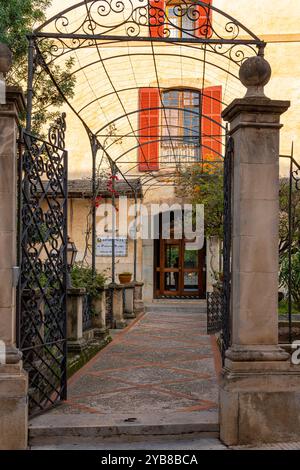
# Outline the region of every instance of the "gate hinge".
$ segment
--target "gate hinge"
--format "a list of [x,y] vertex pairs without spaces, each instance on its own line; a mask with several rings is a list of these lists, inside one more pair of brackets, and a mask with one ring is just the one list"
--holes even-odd
[[17,287],[19,282],[20,274],[20,267],[18,266],[14,266],[12,269],[13,276],[12,277],[13,287]]

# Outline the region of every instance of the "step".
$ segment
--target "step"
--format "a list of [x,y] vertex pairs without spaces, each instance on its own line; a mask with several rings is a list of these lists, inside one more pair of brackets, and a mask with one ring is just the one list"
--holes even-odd
[[88,413],[84,413],[69,415],[63,413],[59,414],[49,412],[31,420],[29,427],[29,442],[30,446],[53,445],[64,443],[80,442],[80,440],[91,439],[96,440],[105,438],[111,438],[115,440],[127,438],[134,439],[140,439],[144,436],[150,437],[167,436],[179,437],[183,435],[189,435],[195,433],[204,438],[219,438],[219,430],[218,415],[217,411],[204,411],[196,413],[178,413],[171,415],[162,416],[162,414],[140,415],[135,415],[135,421],[127,421],[132,418],[127,415],[122,416],[100,415],[95,415]]
[[170,312],[183,313],[190,314],[188,313],[195,314],[200,313],[205,314],[207,311],[206,306],[201,305],[197,306],[191,305],[166,304],[165,304],[146,304],[145,307],[145,311],[148,312]]

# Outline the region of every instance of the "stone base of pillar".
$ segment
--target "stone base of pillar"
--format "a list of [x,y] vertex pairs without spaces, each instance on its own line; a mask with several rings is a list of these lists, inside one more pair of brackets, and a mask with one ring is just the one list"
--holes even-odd
[[113,289],[113,294],[112,307],[113,311],[114,327],[117,329],[121,329],[126,327],[127,325],[125,319],[124,321],[123,298],[123,285],[111,284],[114,290]]
[[83,338],[79,338],[81,339],[73,340],[68,340],[67,345],[68,354],[69,353],[80,353],[84,351],[87,347],[88,346],[88,342]]
[[223,371],[220,389],[220,438],[227,445],[250,445],[254,444],[298,441],[300,434],[300,366],[294,366],[288,361],[234,362],[227,359]]
[[105,327],[101,328],[94,328],[93,333],[94,331],[94,337],[98,339],[103,339],[109,335],[109,329]]
[[144,302],[139,300],[135,300],[134,305],[134,312],[136,316],[140,314],[144,313],[145,309],[144,304]]
[[130,313],[129,312],[125,312],[124,315],[124,319],[134,319],[136,318],[136,314],[134,312]]
[[27,446],[28,418],[28,378],[26,373],[22,369],[21,364],[11,365],[0,365],[0,450],[26,450]]
[[135,282],[134,293],[134,311],[135,315],[140,315],[138,314],[144,313],[145,310],[144,306],[143,297],[143,289],[144,283],[142,282]]

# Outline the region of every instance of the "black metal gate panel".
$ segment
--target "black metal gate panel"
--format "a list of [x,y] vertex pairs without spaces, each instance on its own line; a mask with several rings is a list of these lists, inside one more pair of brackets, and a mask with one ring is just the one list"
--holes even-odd
[[224,362],[226,350],[229,348],[231,340],[230,333],[231,330],[230,325],[230,313],[231,291],[231,283],[232,275],[231,277],[232,265],[232,195],[233,173],[234,139],[230,136],[227,141],[224,163],[224,216],[223,255],[223,294],[222,319],[221,342],[221,349],[223,361]]
[[67,390],[67,363],[66,318],[67,252],[67,153],[65,149],[65,113],[49,129],[48,142],[23,131],[20,145],[22,150],[19,156],[19,239],[18,243],[20,272],[17,299],[17,336],[18,346],[23,354],[24,367],[29,376],[29,411],[31,415],[44,411],[66,398]]
[[231,288],[231,265],[232,233],[232,192],[234,141],[231,136],[227,139],[224,163],[224,211],[223,224],[224,228],[223,241],[223,286],[213,292],[207,294],[207,330],[208,334],[220,333],[220,344],[223,362],[225,358],[225,353],[230,345],[230,310]]

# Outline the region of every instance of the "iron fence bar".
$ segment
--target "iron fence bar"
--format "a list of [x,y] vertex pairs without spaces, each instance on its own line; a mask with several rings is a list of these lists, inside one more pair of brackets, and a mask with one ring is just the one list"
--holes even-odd
[[27,35],[29,39],[36,38],[63,39],[79,39],[111,41],[122,42],[160,42],[182,44],[194,43],[197,44],[212,44],[216,45],[220,44],[235,45],[254,45],[262,48],[266,47],[266,42],[258,39],[230,39],[220,38],[218,39],[197,37],[183,38],[160,37],[138,36],[110,35],[93,34],[61,33],[34,32],[36,33]]
[[137,212],[138,214],[137,206],[137,202],[138,200],[137,195],[137,191],[136,189],[134,194],[135,208],[135,212],[134,216],[135,220],[135,228],[134,247],[134,282],[138,281],[137,280],[137,216],[138,218]]
[[289,196],[288,227],[289,232],[288,241],[289,245],[288,252],[288,265],[289,269],[288,282],[288,311],[289,333],[289,343],[292,344],[292,241],[293,237],[292,230],[292,214],[293,180],[293,163],[291,158],[290,163],[289,188]]
[[29,37],[28,56],[28,75],[27,96],[26,119],[26,129],[29,133],[31,131],[32,117],[32,111],[33,93],[33,89],[34,67],[34,62],[35,46],[34,42],[33,37]]

